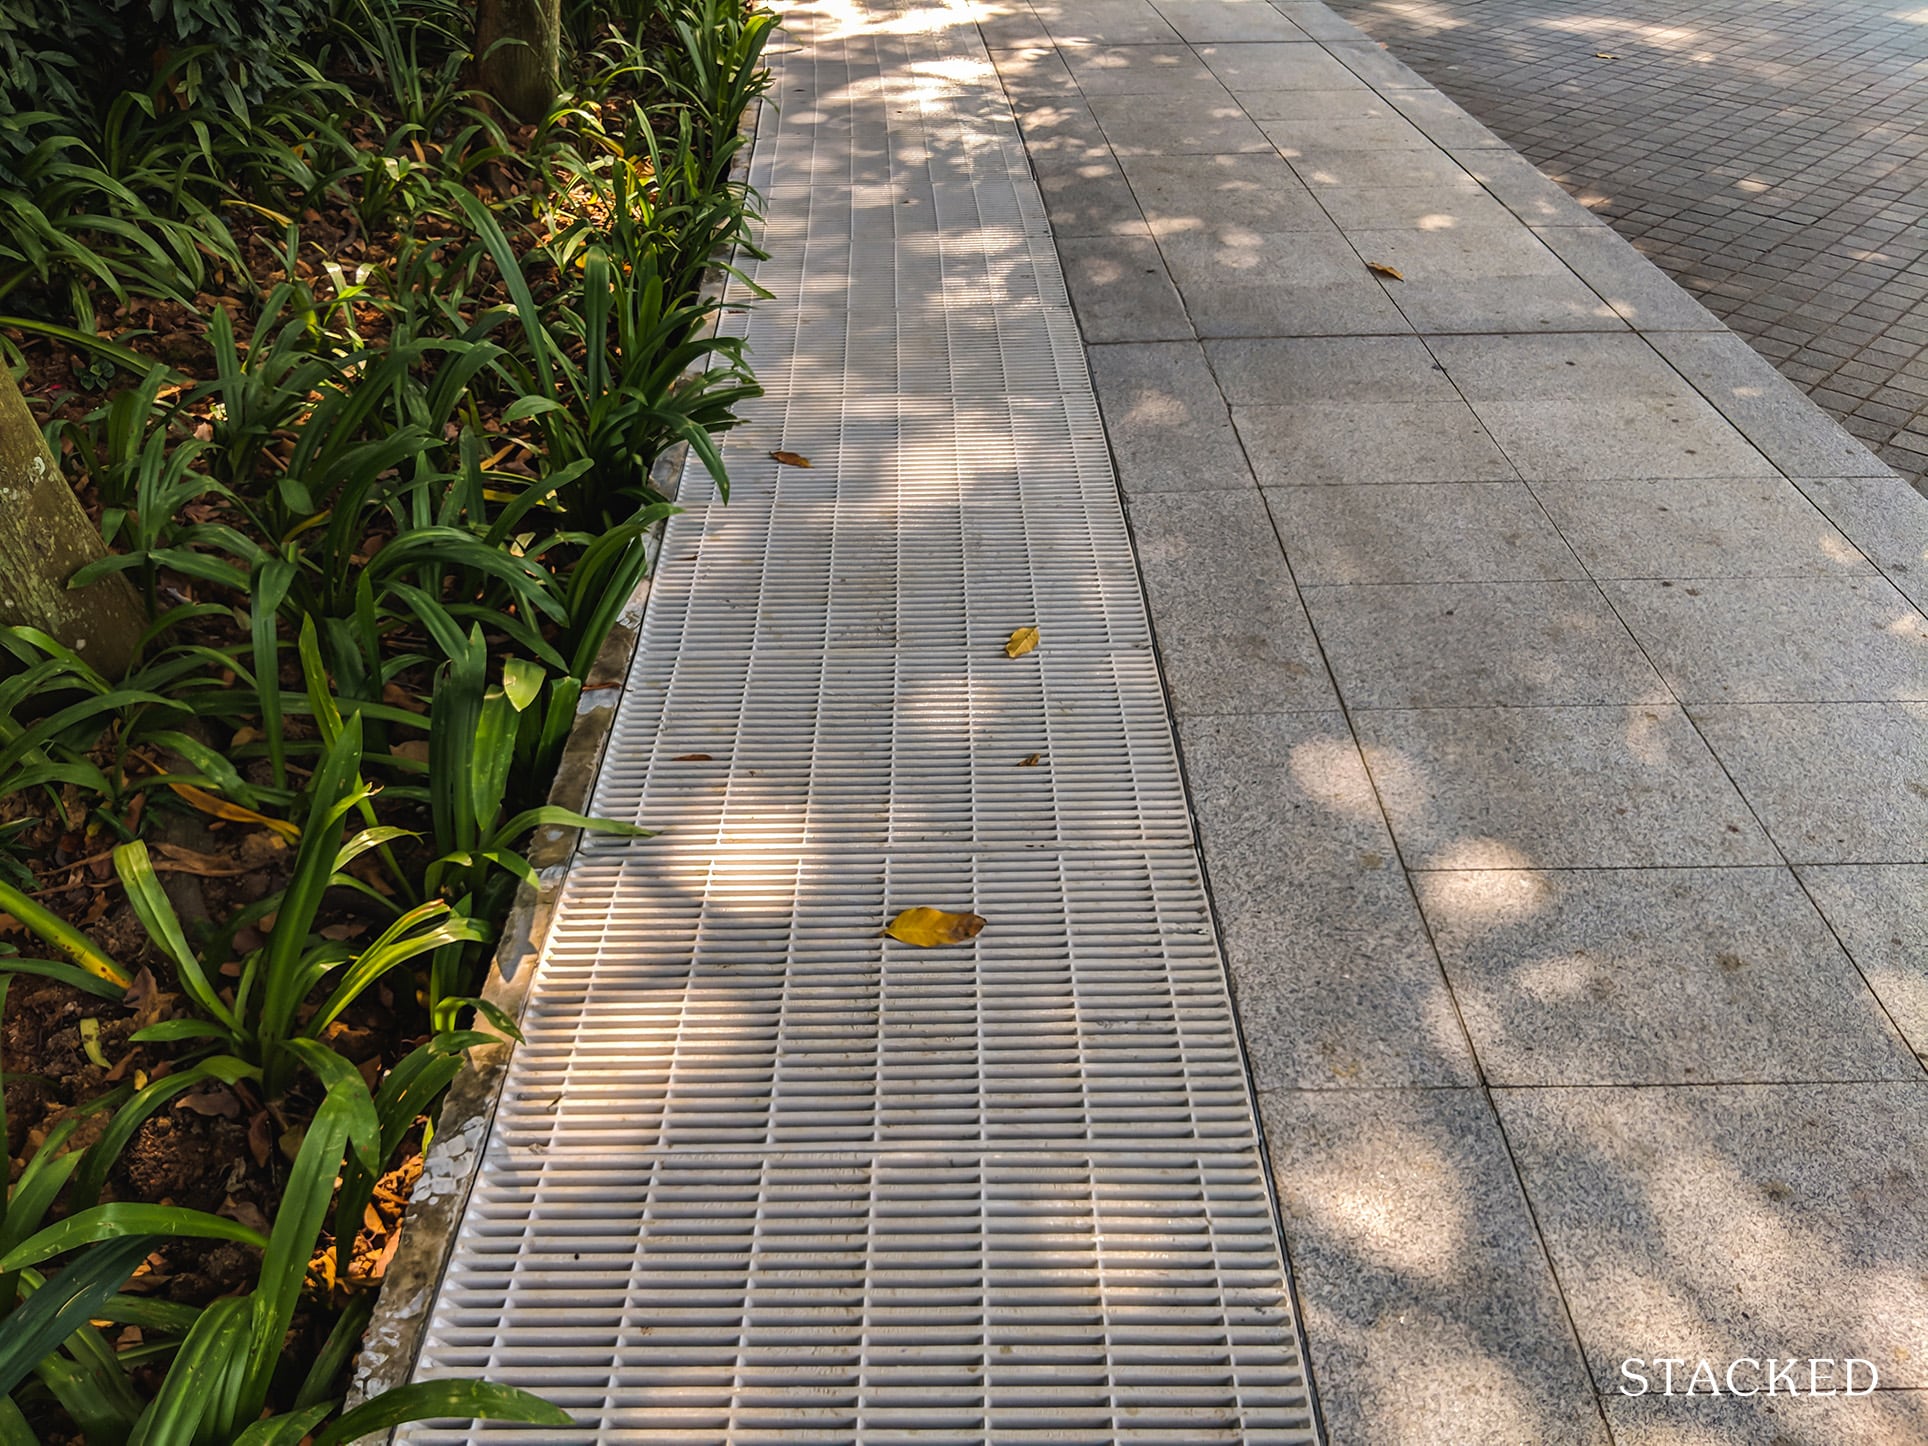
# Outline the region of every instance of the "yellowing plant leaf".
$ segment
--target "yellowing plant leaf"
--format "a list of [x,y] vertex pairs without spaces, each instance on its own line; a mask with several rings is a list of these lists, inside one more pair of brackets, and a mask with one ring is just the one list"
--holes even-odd
[[1395,268],[1388,264],[1378,262],[1368,261],[1366,264],[1369,270],[1375,274],[1397,280],[1404,280],[1403,274]]
[[883,931],[888,936],[919,947],[932,947],[965,942],[975,937],[985,926],[985,919],[973,913],[953,913],[926,907],[919,907],[901,911]]
[[811,468],[813,464],[807,457],[792,451],[780,450],[775,450],[768,453],[772,458],[783,465],[807,469]]
[[111,1066],[100,1045],[100,1024],[97,1018],[90,1017],[79,1020],[79,1032],[83,1049],[88,1059],[101,1069],[109,1069]]
[[1023,767],[1030,767],[1039,765],[1042,756],[1036,752],[1034,752],[1020,760],[1018,766]]
[[268,828],[292,842],[299,841],[300,828],[292,822],[275,819],[227,801],[191,785],[177,783],[168,785],[174,792],[197,809],[212,816],[232,822],[246,823]]
[[1026,626],[1015,630],[1010,636],[1005,648],[1007,657],[1014,659],[1023,656],[1036,648],[1040,640],[1040,633],[1036,626]]

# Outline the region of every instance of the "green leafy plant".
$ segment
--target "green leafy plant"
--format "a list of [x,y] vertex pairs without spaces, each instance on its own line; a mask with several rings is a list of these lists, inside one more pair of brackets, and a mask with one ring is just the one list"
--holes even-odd
[[[476,1381],[440,1381],[390,1391],[319,1430],[336,1408],[331,1388],[347,1356],[333,1336],[291,1395],[291,1409],[263,1417],[282,1383],[284,1342],[303,1294],[310,1259],[329,1213],[337,1174],[376,1174],[389,1133],[377,1101],[354,1068],[317,1044],[302,1050],[327,1086],[295,1156],[279,1210],[268,1237],[232,1220],[174,1207],[128,1203],[87,1208],[16,1243],[10,1217],[0,1277],[18,1279],[28,1292],[0,1333],[0,1394],[9,1397],[31,1374],[47,1385],[93,1441],[127,1442],[132,1446],[222,1446],[238,1442],[351,1441],[369,1429],[432,1417],[485,1417],[548,1425],[568,1425],[568,1415],[527,1392]],[[261,1275],[250,1293],[220,1299],[196,1311],[121,1293],[138,1263],[168,1238],[227,1239],[262,1249]],[[152,1399],[142,1403],[126,1373],[139,1362],[113,1350],[89,1322],[104,1319],[179,1333],[164,1346],[173,1362]],[[463,1045],[464,1036],[447,1036],[410,1077],[418,1082]],[[0,1432],[26,1430],[18,1406],[9,1399],[0,1411]],[[404,1087],[387,1093],[391,1115],[421,1099]],[[62,1255],[68,1257],[56,1275],[46,1277],[37,1268]]]

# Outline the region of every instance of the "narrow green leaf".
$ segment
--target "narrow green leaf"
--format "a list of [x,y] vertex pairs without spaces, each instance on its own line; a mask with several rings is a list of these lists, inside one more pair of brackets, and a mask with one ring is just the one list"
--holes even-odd
[[132,976],[87,936],[16,888],[0,881],[0,910],[10,914],[24,926],[64,953],[82,970],[107,983],[118,986],[123,993],[132,984]]
[[230,1240],[266,1249],[267,1238],[237,1221],[186,1208],[130,1202],[120,1202],[84,1209],[38,1232],[0,1258],[0,1273],[37,1265],[59,1254],[101,1241],[134,1236]]
[[113,862],[128,899],[148,935],[174,965],[179,982],[200,1010],[230,1030],[234,1029],[236,1021],[206,975],[159,880],[145,842],[138,840],[114,848]]
[[410,1383],[393,1389],[355,1408],[316,1435],[313,1446],[345,1446],[365,1435],[414,1421],[441,1419],[494,1419],[557,1427],[573,1425],[571,1415],[538,1396],[517,1388],[477,1380],[436,1380]]
[[155,1246],[152,1238],[138,1237],[116,1240],[97,1247],[61,1271],[57,1277],[39,1287],[6,1318],[6,1330],[0,1334],[0,1394],[9,1394],[32,1372],[35,1366],[92,1316],[98,1306],[117,1291]]

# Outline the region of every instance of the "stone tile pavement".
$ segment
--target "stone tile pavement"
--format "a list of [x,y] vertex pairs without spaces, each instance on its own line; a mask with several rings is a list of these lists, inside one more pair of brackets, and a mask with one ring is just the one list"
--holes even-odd
[[1928,477],[1928,8],[1838,0],[1618,0],[1610,6],[1577,8],[1551,0],[1334,0],[1334,6],[1556,179],[1734,328],[1891,464],[1921,486]]
[[[1928,1440],[1928,617],[1928,503],[1586,209],[1378,45],[1309,0],[987,0],[982,23],[1046,197],[1124,489],[1259,1097],[1329,1440],[1371,1446],[1572,1443],[1887,1443]],[[1624,1396],[1620,1362],[1627,1358],[1866,1357],[1883,1387],[1868,1398]]]

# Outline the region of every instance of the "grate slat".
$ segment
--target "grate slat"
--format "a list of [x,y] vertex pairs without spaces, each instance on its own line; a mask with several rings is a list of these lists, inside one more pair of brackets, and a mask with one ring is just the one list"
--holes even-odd
[[[1209,915],[1133,556],[1076,327],[1029,164],[967,7],[837,2],[788,10],[750,168],[769,213],[749,273],[774,299],[725,315],[725,329],[749,339],[766,394],[725,442],[733,493],[726,507],[699,466],[685,474],[592,807],[661,832],[647,841],[591,840],[578,852],[537,970],[518,1046],[424,1341],[421,1375],[482,1375],[538,1390],[577,1416],[572,1432],[424,1424],[406,1440],[522,1439],[686,1443],[1303,1443],[1317,1440],[1235,1024]],[[969,947],[921,951],[878,937],[891,913],[914,904],[976,910],[991,922]],[[1008,633],[1034,623],[1045,642],[1023,660],[1003,656]],[[770,461],[778,447],[811,457],[807,472]]]

